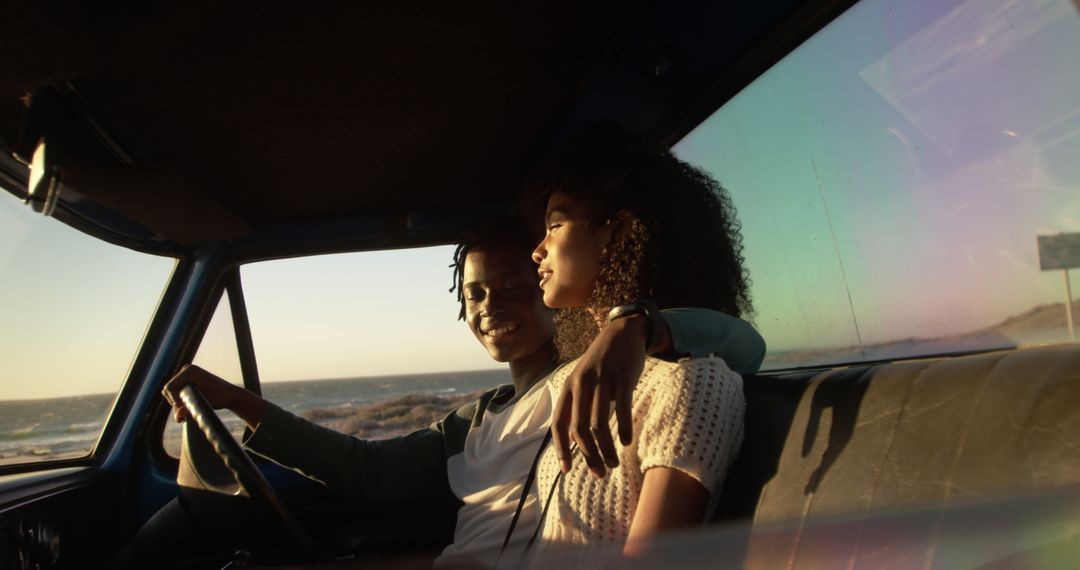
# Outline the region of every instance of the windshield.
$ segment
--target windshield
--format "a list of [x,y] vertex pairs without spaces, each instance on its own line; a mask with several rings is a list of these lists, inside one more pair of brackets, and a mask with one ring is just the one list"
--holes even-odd
[[55,220],[38,214],[6,192],[0,192],[0,337],[0,459],[0,465],[88,456],[94,447],[112,403],[124,380],[176,260],[139,253],[88,236]]

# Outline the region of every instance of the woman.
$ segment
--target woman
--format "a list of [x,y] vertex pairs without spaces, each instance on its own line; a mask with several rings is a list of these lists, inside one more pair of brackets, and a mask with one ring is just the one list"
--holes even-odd
[[[701,171],[676,159],[669,151],[647,147],[607,131],[595,131],[579,139],[543,180],[541,188],[547,195],[544,238],[532,255],[538,264],[545,305],[558,309],[555,340],[562,361],[578,359],[603,327],[614,318],[649,318],[652,304],[661,308],[692,306],[712,308],[737,317],[751,312],[737,222],[729,199],[718,184]],[[611,473],[581,460],[569,461],[553,447],[543,451],[537,477],[541,506],[553,494],[542,521],[542,539],[536,554],[540,565],[570,563],[580,566],[611,562],[620,549],[629,556],[640,552],[647,539],[664,529],[700,524],[742,442],[744,404],[741,378],[719,358],[711,357],[673,363],[648,359],[632,400],[633,438],[626,446],[619,444],[603,458]],[[563,387],[574,366],[564,366],[549,385],[553,397],[564,398]],[[598,393],[593,400],[593,418],[609,418],[610,395]],[[589,435],[577,429],[573,439],[584,444]]]

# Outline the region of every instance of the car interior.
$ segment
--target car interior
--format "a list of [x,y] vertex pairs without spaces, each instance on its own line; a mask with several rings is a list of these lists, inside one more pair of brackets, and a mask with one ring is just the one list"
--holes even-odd
[[[728,105],[750,105],[744,91],[860,10],[878,15],[883,28],[940,31],[866,40],[890,46],[866,58],[858,91],[878,95],[898,123],[921,121],[919,102],[936,93],[943,68],[969,82],[963,62],[990,51],[954,52],[903,88],[873,73],[902,66],[906,54],[948,51],[929,40],[953,35],[958,22],[982,18],[979,29],[1007,35],[1017,45],[1078,46],[1080,1],[1040,0],[1022,9],[1002,0],[983,13],[975,0],[919,3],[901,24],[890,0],[772,0],[750,3],[675,1],[667,2],[405,4],[249,2],[231,3],[29,2],[7,7],[0,26],[9,53],[0,81],[0,180],[6,201],[106,245],[167,261],[159,291],[147,298],[153,316],[131,335],[137,344],[90,451],[38,461],[0,461],[0,568],[172,567],[209,568],[286,564],[426,566],[453,537],[453,505],[352,503],[282,467],[249,457],[197,392],[185,395],[200,421],[184,423],[180,453],[167,452],[162,442],[171,411],[159,391],[168,378],[195,358],[219,311],[228,314],[241,383],[259,394],[264,367],[253,340],[245,265],[323,255],[447,246],[467,227],[507,211],[532,168],[582,127],[609,122],[692,156],[695,131]],[[1068,335],[1020,341],[984,333],[937,348],[906,339],[909,352],[875,351],[871,340],[854,356],[824,351],[809,359],[793,352],[745,379],[746,439],[706,526],[655,547],[638,565],[785,567],[1068,567],[1080,553],[1080,347],[1073,341],[1071,293],[1065,289]],[[1010,84],[993,97],[1032,98],[1031,109],[1065,109],[1024,142],[1053,156],[1080,145],[1080,106],[1050,92],[1080,84],[1065,55],[1055,52],[1040,89]],[[993,131],[967,130],[959,137],[979,165],[994,162],[1018,136],[1005,121]],[[874,200],[873,183],[850,201],[869,259],[899,256],[879,248],[873,232],[893,222],[859,214],[860,200]],[[800,217],[825,203],[829,163],[804,160],[818,177],[809,198],[780,194]],[[784,283],[849,281],[842,264],[819,264]],[[921,141],[878,129],[912,157],[944,139],[928,126]],[[1062,205],[1080,204],[1080,178],[1059,175],[1051,190]],[[855,321],[855,295],[838,287],[839,305],[819,309]],[[1001,207],[1006,213],[1038,207],[1048,195],[1032,191]],[[944,172],[943,180],[964,174],[913,157],[903,172]],[[90,295],[86,285],[17,281],[21,288],[63,287],[66,296]],[[797,77],[804,84],[857,83],[811,70]],[[757,318],[771,349],[779,345],[764,328],[787,317],[760,308]],[[1060,305],[1060,274],[1048,274],[1039,292]],[[809,301],[801,308],[809,338],[824,330]],[[754,96],[765,107],[799,90],[776,88]],[[735,154],[748,139],[715,143],[714,154]],[[753,136],[781,139],[796,136],[782,126]],[[64,348],[56,343],[39,360],[64,360]],[[4,343],[21,352],[21,336],[4,329]],[[1060,306],[1045,305],[1037,315],[1062,320]],[[1054,232],[1080,231],[1070,213]],[[823,233],[828,254],[843,247]],[[1022,229],[1034,252],[1036,227]],[[791,241],[818,241],[818,234],[795,235]],[[0,382],[18,383],[12,373],[0,372]],[[852,175],[904,177],[881,171]],[[921,281],[939,278],[928,268]]]

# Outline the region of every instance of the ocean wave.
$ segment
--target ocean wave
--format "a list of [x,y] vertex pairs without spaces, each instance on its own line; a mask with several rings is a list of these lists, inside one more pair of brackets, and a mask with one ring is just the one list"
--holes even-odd
[[102,425],[102,421],[92,421],[90,422],[72,423],[67,426],[65,431],[69,433],[88,431],[92,431],[96,432],[101,430]]
[[5,433],[0,433],[0,441],[24,440],[36,437],[40,434],[35,431],[40,426],[39,422],[32,425],[14,429]]
[[10,454],[14,453],[31,456],[48,456],[58,452],[89,451],[93,446],[100,432],[102,421],[93,422],[77,422],[69,424],[55,423],[51,424],[38,422],[22,426],[7,432],[0,432],[0,454]]
[[69,455],[73,453],[78,454],[86,454],[90,452],[94,445],[96,437],[82,437],[78,438],[71,438],[33,439],[15,442],[10,441],[0,445],[0,458],[7,458],[15,456],[46,458],[61,454]]
[[44,425],[37,423],[27,426],[20,427],[7,432],[0,432],[0,442],[16,442],[30,440],[57,441],[64,441],[72,439],[92,439],[100,432],[103,422],[97,422],[86,422],[64,425],[60,424],[50,425]]

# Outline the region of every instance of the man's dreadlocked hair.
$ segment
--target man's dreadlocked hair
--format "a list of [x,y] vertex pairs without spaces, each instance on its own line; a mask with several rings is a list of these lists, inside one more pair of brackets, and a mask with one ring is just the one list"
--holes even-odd
[[496,244],[503,247],[507,246],[520,249],[523,263],[527,262],[531,253],[540,239],[531,233],[525,220],[519,217],[504,217],[468,230],[457,246],[453,255],[452,272],[452,285],[449,291],[456,294],[460,305],[459,320],[465,320],[465,300],[463,284],[465,260],[470,251],[480,246]]
[[[731,200],[724,189],[706,173],[676,158],[668,149],[651,146],[610,126],[597,126],[580,134],[538,176],[530,193],[547,197],[557,190],[587,204],[593,224],[615,223],[617,211],[628,210],[638,218],[627,227],[615,232],[615,240],[604,249],[601,268],[587,307],[602,314],[617,305],[648,298],[662,308],[695,306],[715,309],[733,316],[750,316],[753,311],[748,289],[750,279],[744,267],[740,229]],[[584,307],[559,310],[555,317],[555,341],[562,361],[580,356],[599,332],[598,323]]]

